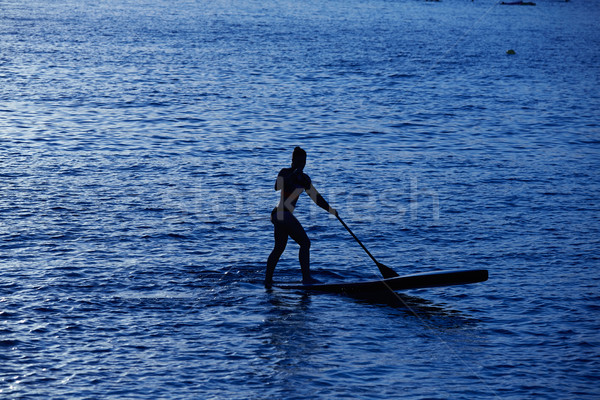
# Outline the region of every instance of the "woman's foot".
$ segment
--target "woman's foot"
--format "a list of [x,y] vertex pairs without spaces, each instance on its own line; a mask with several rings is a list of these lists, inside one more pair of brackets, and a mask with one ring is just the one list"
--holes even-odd
[[322,282],[314,278],[310,277],[302,279],[302,284],[305,285],[311,285],[320,283]]

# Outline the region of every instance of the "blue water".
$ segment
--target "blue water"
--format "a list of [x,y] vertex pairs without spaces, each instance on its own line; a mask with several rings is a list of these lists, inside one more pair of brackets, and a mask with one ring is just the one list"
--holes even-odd
[[[152,0],[0,1],[0,392],[2,398],[45,399],[366,399],[598,399],[600,372],[600,200],[600,4],[595,0],[537,0],[537,7],[502,6],[491,0],[426,2],[417,0],[195,1]],[[442,269],[487,268],[490,281],[474,285],[409,291],[387,299],[363,299],[262,288],[264,266],[273,243],[269,212],[278,200],[272,186],[279,169],[288,165],[296,144],[308,150],[307,174],[377,259],[402,274]],[[296,212],[312,240],[311,256],[314,275],[324,280],[377,279],[378,269],[334,217],[317,208],[305,195]],[[290,243],[275,273],[276,282],[299,280],[298,245]]]

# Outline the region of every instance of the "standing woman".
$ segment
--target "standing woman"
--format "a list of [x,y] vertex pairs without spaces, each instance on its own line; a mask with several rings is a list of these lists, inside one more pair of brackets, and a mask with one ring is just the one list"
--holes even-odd
[[318,282],[310,276],[310,241],[303,227],[293,214],[298,198],[302,192],[306,191],[310,198],[320,207],[332,214],[337,216],[337,211],[330,206],[317,191],[312,184],[309,176],[303,172],[306,162],[307,153],[297,146],[293,151],[291,168],[283,168],[279,173],[275,185],[275,190],[281,191],[279,204],[273,210],[271,214],[271,221],[274,226],[274,233],[275,245],[268,259],[266,272],[265,287],[270,288],[272,284],[274,271],[278,261],[286,247],[289,236],[300,245],[299,260],[301,268],[303,285]]

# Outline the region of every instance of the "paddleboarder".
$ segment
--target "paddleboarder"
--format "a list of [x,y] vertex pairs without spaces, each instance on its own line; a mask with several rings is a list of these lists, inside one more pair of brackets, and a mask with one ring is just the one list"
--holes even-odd
[[299,260],[301,268],[303,285],[319,282],[310,275],[310,240],[301,224],[293,214],[299,196],[305,191],[316,204],[333,215],[337,216],[337,211],[330,206],[317,191],[312,184],[309,176],[303,172],[306,162],[307,154],[302,148],[296,147],[293,152],[292,159],[292,164],[290,168],[284,168],[279,172],[275,185],[275,191],[281,191],[279,204],[271,211],[271,221],[274,226],[274,234],[275,244],[267,262],[265,282],[265,288],[271,288],[275,268],[287,244],[289,236],[300,245]]

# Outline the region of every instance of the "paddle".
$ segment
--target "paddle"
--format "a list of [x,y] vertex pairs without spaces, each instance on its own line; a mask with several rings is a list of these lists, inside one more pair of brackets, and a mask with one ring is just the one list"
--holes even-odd
[[363,249],[375,263],[380,271],[384,279],[391,278],[399,276],[395,271],[381,263],[377,261],[364,245],[358,238],[350,229],[344,222],[336,212],[337,218],[359,244]]
[[[353,237],[360,245],[363,249],[375,263],[380,271],[385,280],[386,279],[400,276],[395,272],[395,271],[381,263],[377,261],[364,245],[350,229],[344,222],[336,212],[336,217]],[[307,194],[321,207],[326,210],[332,210],[329,204],[324,199],[312,184],[311,185],[310,189],[307,190]]]

